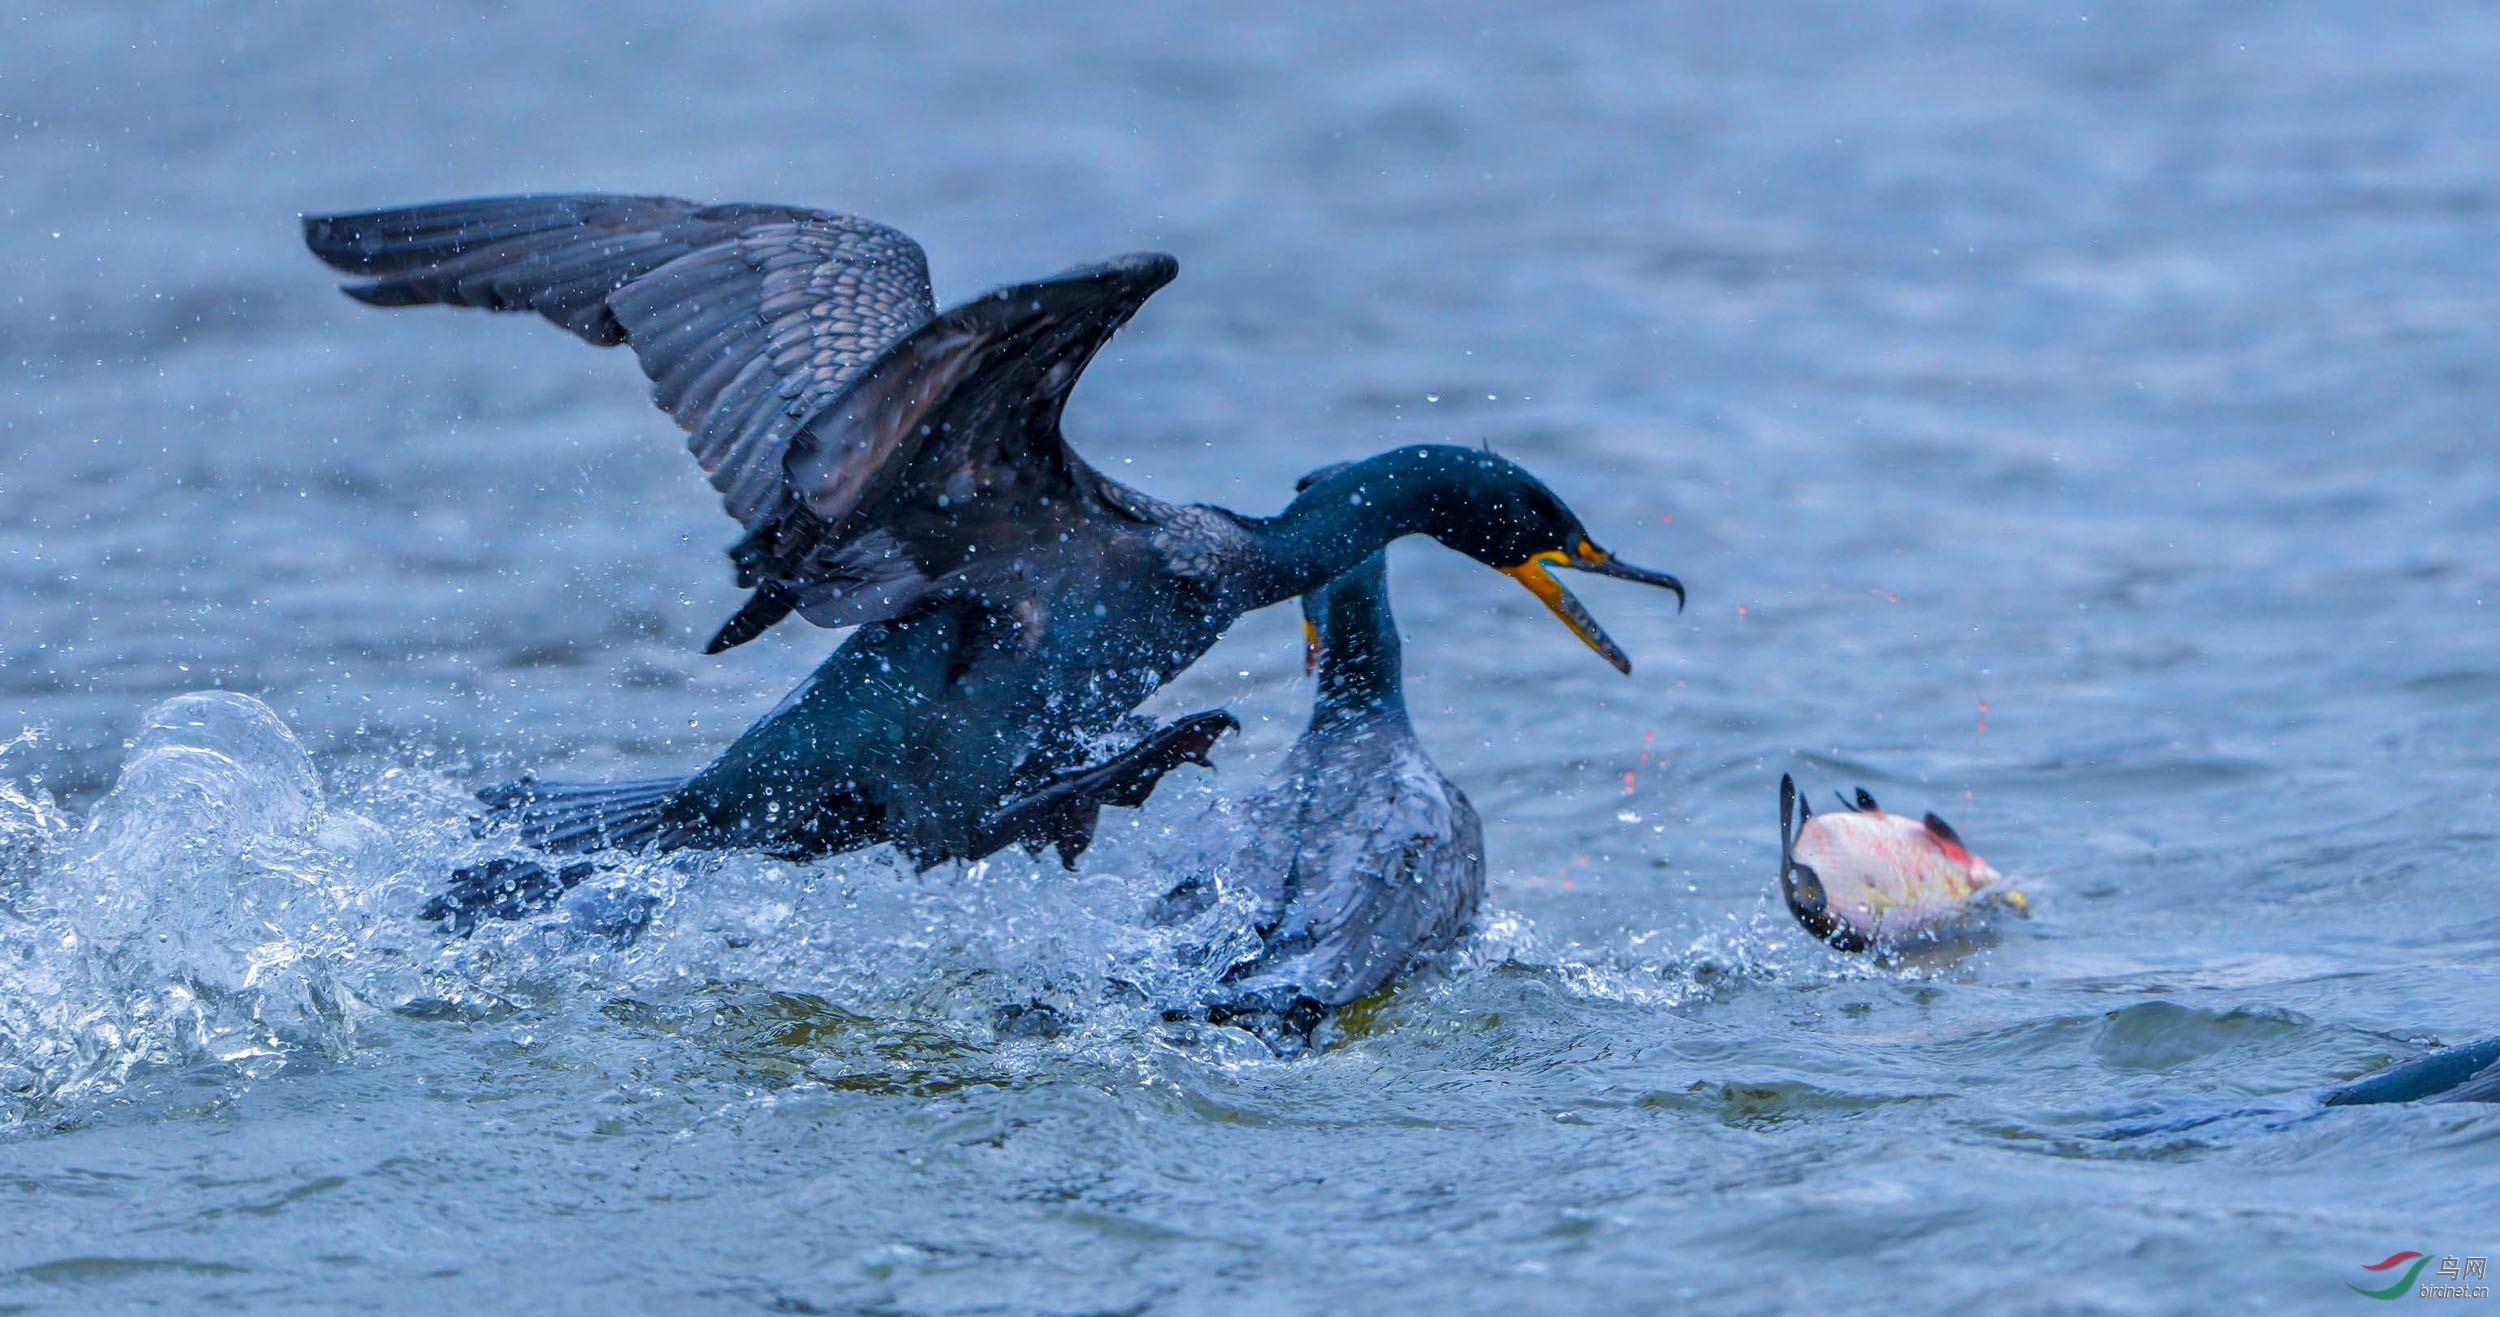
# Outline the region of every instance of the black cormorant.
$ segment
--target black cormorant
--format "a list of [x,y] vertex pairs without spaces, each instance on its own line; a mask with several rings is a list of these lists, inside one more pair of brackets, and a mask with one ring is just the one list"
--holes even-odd
[[[1168,255],[1132,255],[999,290],[938,313],[919,246],[893,228],[798,207],[595,194],[477,200],[305,219],[305,241],[327,263],[361,278],[345,291],[369,305],[445,304],[539,313],[593,344],[630,346],[745,535],[731,554],[750,599],[711,641],[713,651],[743,642],[793,610],[819,625],[859,627],[807,681],[700,772],[663,782],[569,786],[525,781],[481,793],[540,849],[743,847],[802,857],[892,841],[922,864],[978,857],[1013,842],[1080,852],[1100,804],[1140,802],[1161,770],[1201,756],[1231,719],[1211,711],[1137,740],[1130,710],[1212,645],[1238,615],[1318,588],[1404,534],[1426,534],[1519,580],[1618,669],[1629,662],[1552,573],[1576,569],[1683,591],[1672,577],[1627,566],[1598,549],[1563,502],[1526,471],[1490,453],[1450,446],[1410,446],[1342,467],[1272,518],[1158,501],[1095,472],[1060,437],[1062,405],[1089,358],[1177,268]],[[1133,745],[1107,754],[1100,742],[1124,732]]]

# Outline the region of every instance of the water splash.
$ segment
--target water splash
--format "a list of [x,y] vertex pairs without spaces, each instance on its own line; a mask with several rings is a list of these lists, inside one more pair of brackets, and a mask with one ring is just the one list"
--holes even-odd
[[348,965],[374,946],[366,934],[386,900],[389,839],[368,819],[327,806],[310,758],[273,711],[244,695],[208,691],[167,700],[146,714],[116,783],[79,829],[41,792],[0,784],[0,1125],[12,1124],[87,1092],[117,1086],[142,1066],[209,1062],[252,1070],[304,1045],[342,1051],[352,1039],[361,1007]]
[[[596,872],[545,913],[452,938],[414,915],[454,866],[528,855],[507,834],[472,835],[473,807],[457,781],[406,766],[390,767],[333,800],[311,758],[274,711],[245,695],[208,691],[163,702],[144,716],[116,782],[80,824],[33,784],[0,781],[0,1128],[35,1118],[64,1120],[151,1070],[213,1068],[235,1077],[263,1076],[304,1051],[343,1058],[380,1014],[479,1021],[530,1013],[514,1027],[587,1038],[618,1026],[716,1042],[725,1059],[762,1047],[725,1022],[767,1020],[768,1061],[798,1081],[893,1060],[860,1040],[906,1029],[933,1041],[913,1069],[988,1071],[1021,1039],[1049,1038],[1107,1061],[1187,1054],[1218,1067],[1265,1059],[1265,1050],[1228,1030],[1166,1026],[1159,1004],[1203,997],[1208,970],[1183,929],[1148,927],[1140,916],[1172,881],[1174,837],[1158,828],[1106,839],[1080,875],[1009,854],[956,873],[920,874],[882,850],[801,865],[741,853],[597,854]],[[1807,984],[1880,972],[1806,945],[1768,904],[1726,927],[1645,932],[1596,948],[1548,939],[1518,916],[1488,908],[1476,936],[1329,1035],[1365,1047],[1444,1018],[1518,1014],[1520,990],[1559,1009],[1692,1010],[1768,984]],[[1219,803],[1179,838],[1184,855],[1247,823]]]
[[[69,830],[69,823],[49,794],[34,782],[22,784],[0,778],[0,909],[6,909],[24,876],[40,869],[61,837]],[[30,729],[0,745],[0,764],[4,764],[11,752],[39,743],[40,737]]]

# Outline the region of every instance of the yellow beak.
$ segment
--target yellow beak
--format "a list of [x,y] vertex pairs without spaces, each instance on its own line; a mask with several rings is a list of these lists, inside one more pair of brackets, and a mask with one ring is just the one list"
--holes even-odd
[[1571,565],[1570,559],[1558,549],[1535,555],[1518,566],[1498,569],[1518,582],[1543,602],[1582,641],[1622,673],[1629,674],[1632,670],[1629,658],[1603,630],[1577,599],[1553,577],[1552,568]]

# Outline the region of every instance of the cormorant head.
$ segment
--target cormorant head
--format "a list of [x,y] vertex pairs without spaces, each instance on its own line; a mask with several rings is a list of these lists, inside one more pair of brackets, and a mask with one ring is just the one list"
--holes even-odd
[[1338,464],[1315,471],[1299,482],[1302,490],[1354,466],[1385,462],[1397,470],[1403,490],[1386,496],[1421,500],[1421,529],[1443,544],[1502,572],[1536,595],[1582,641],[1622,672],[1630,673],[1630,659],[1553,574],[1558,567],[1634,581],[1674,591],[1681,612],[1686,592],[1676,577],[1624,563],[1594,543],[1579,519],[1549,488],[1523,468],[1491,452],[1445,445],[1418,445],[1359,464]]

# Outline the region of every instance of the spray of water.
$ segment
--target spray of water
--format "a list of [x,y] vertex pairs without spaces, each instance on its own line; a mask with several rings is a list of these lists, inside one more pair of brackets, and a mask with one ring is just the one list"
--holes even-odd
[[[383,1018],[492,1020],[525,1011],[703,1039],[730,1053],[762,1052],[795,1077],[921,1071],[939,1054],[954,1068],[1009,1065],[1004,1052],[1038,1037],[1109,1061],[1177,1050],[1217,1066],[1259,1062],[1266,1052],[1238,1031],[1168,1025],[1160,1004],[1204,998],[1223,956],[1204,955],[1202,929],[1151,928],[1141,915],[1182,870],[1238,850],[1248,822],[1219,801],[1176,840],[1147,828],[1099,847],[1080,876],[1010,854],[960,873],[921,874],[879,852],[802,865],[731,852],[593,856],[599,871],[535,918],[487,923],[462,940],[414,917],[452,866],[523,853],[507,837],[474,834],[461,784],[405,766],[337,794],[275,712],[245,695],[207,691],[166,701],[144,716],[116,783],[81,823],[32,783],[0,780],[0,1127],[73,1113],[151,1073],[263,1076],[306,1054],[346,1059]],[[1380,1003],[1347,1013],[1343,1036],[1360,1040],[1415,1021],[1501,1011],[1520,992],[1650,1009],[1691,1007],[1751,983],[1833,972],[1771,916],[1693,937],[1654,932],[1617,947],[1551,946],[1518,917],[1488,909],[1476,938]]]

